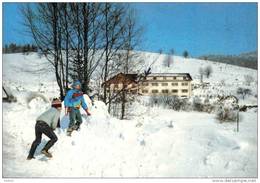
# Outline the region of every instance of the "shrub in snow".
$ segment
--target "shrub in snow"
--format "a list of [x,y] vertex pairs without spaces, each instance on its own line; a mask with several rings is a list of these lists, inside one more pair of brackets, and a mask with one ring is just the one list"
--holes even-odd
[[204,100],[203,107],[203,111],[206,112],[211,113],[214,109],[214,105],[211,104],[209,98],[213,98],[211,97],[212,96],[208,97]]
[[170,96],[151,96],[150,98],[150,102],[149,102],[151,106],[159,106],[168,107],[172,100],[172,97]]
[[192,107],[193,105],[193,110],[198,111],[203,111],[203,104],[201,98],[200,98],[196,96],[196,97],[193,98]]
[[177,111],[181,110],[181,108],[183,104],[184,103],[182,103],[180,98],[176,96],[173,96],[171,102],[169,104],[170,108]]
[[149,102],[150,106],[163,106],[161,107],[172,109],[176,111],[181,111],[179,110],[186,111],[190,111],[194,110],[195,111],[206,112],[211,113],[214,109],[214,105],[211,104],[209,100],[209,96],[203,101],[200,96],[196,96],[191,99],[185,98],[181,98],[177,96],[151,96]]
[[149,104],[150,106],[154,106],[158,104],[158,97],[156,96],[151,96],[149,99]]
[[181,101],[180,102],[181,110],[186,111],[191,111],[192,110],[191,101],[190,103],[188,98],[183,98],[179,100]]
[[236,121],[238,116],[237,116],[239,111],[237,110],[239,110],[238,106],[237,101],[230,97],[226,97],[226,98],[219,101],[216,110],[216,117],[220,122],[231,121]]
[[242,96],[243,100],[244,99],[246,95],[251,95],[252,93],[251,89],[239,87],[237,90],[237,94]]
[[165,108],[169,108],[177,111],[182,110],[188,110],[190,106],[189,102],[188,104],[188,99],[184,98],[180,98],[177,96],[151,96],[149,102],[150,106],[161,106]]
[[228,121],[236,121],[237,119],[237,111],[227,107],[219,106],[219,109],[218,107],[216,115],[217,119],[221,122]]

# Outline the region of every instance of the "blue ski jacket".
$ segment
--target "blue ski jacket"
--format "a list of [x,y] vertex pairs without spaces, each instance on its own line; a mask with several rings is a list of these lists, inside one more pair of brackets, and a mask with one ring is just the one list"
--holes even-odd
[[83,96],[83,92],[76,89],[72,89],[68,91],[65,97],[64,102],[65,107],[71,107],[80,109],[81,105],[85,111],[88,107],[85,101]]

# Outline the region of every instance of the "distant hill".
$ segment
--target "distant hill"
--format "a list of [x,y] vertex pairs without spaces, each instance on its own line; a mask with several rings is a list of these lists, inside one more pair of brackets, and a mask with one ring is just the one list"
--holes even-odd
[[257,51],[253,51],[253,52],[244,53],[237,55],[204,55],[197,58],[199,58],[205,60],[213,61],[218,62],[234,65],[251,68],[253,69],[257,69],[257,64],[258,58]]

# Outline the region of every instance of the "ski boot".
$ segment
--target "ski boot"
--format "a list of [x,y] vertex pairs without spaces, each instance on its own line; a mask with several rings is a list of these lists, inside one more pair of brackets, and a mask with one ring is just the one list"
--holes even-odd
[[71,127],[67,129],[67,136],[71,136],[73,129],[73,127]]
[[80,123],[78,122],[73,126],[73,130],[79,131],[80,129]]
[[31,156],[33,157],[29,156],[28,155],[27,160],[35,159],[35,157]]
[[49,158],[52,158],[52,154],[45,150],[43,150],[40,152]]

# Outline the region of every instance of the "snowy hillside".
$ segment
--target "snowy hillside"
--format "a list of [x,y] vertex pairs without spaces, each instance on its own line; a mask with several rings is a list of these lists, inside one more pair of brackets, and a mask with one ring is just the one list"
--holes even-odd
[[[36,53],[27,56],[20,54],[5,54],[3,58],[3,84],[9,87],[17,98],[17,103],[3,103],[3,177],[10,177],[257,177],[257,109],[254,108],[240,114],[240,132],[235,131],[236,123],[220,123],[215,119],[215,115],[201,112],[177,112],[172,110],[155,107],[147,107],[142,105],[137,101],[133,103],[132,110],[136,114],[129,120],[119,120],[110,116],[104,103],[100,101],[95,101],[95,105],[91,110],[93,115],[88,117],[82,112],[84,121],[80,131],[73,133],[71,137],[66,136],[66,130],[68,123],[68,117],[62,112],[61,117],[62,121],[61,128],[55,131],[59,139],[51,150],[54,157],[50,160],[39,153],[41,149],[49,138],[45,137],[36,152],[36,159],[30,161],[26,160],[31,143],[34,139],[35,118],[51,105],[40,99],[32,100],[28,106],[26,101],[31,92],[38,92],[49,98],[58,96],[58,88],[50,66],[44,58],[39,58]],[[174,57],[174,64],[169,68],[165,67],[162,63],[166,56],[153,53],[143,52],[144,64],[152,67],[152,72],[181,72],[190,73],[196,85],[199,81],[198,68],[211,65],[213,69],[212,76],[204,81],[209,83],[208,89],[195,89],[193,95],[235,94],[238,87],[245,87],[244,75],[251,75],[255,80],[250,86],[253,94],[244,100],[240,99],[241,104],[257,104],[257,70],[194,59],[185,59],[181,57]],[[226,81],[224,86],[222,80]]]
[[242,104],[246,103],[249,104],[257,104],[257,98],[253,95],[257,95],[257,70],[216,62],[201,60],[190,58],[185,58],[177,56],[174,56],[173,60],[173,64],[169,67],[165,67],[163,63],[165,60],[166,55],[160,55],[156,53],[142,53],[145,58],[145,63],[146,67],[151,66],[152,72],[157,73],[162,73],[166,72],[171,73],[190,73],[193,80],[193,84],[200,83],[200,78],[199,69],[204,67],[211,66],[213,71],[211,77],[209,78],[204,77],[203,82],[209,83],[208,87],[203,89],[193,90],[193,96],[200,96],[204,97],[207,95],[214,95],[212,96],[221,95],[237,95],[236,91],[238,87],[247,87],[245,81],[244,76],[247,75],[253,76],[254,80],[249,87],[252,91],[252,95],[245,100],[238,101]]

